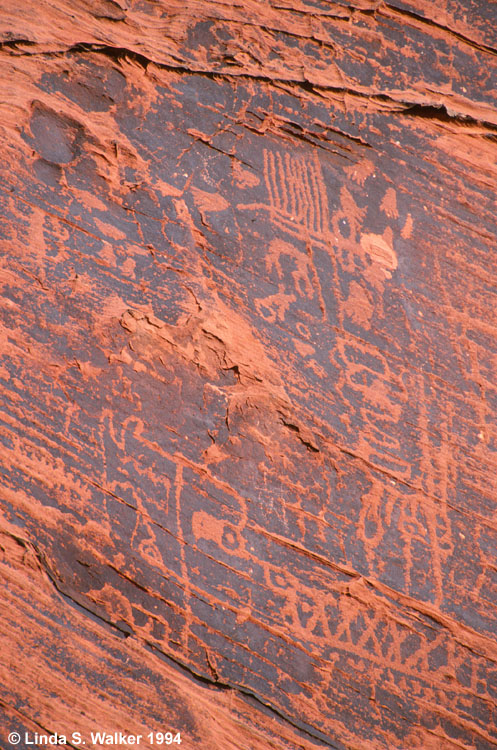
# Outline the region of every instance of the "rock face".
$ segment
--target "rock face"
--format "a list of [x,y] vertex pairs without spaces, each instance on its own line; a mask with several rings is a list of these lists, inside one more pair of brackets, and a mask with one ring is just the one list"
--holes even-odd
[[181,732],[182,747],[202,750],[393,749],[485,749],[497,747],[497,393],[496,197],[497,186],[497,5],[487,0],[349,0],[246,0],[241,4],[216,0],[4,0],[0,13],[1,256],[0,261],[0,547],[5,603],[0,616],[3,664],[0,668],[1,744],[10,748],[9,732],[19,732],[23,749],[37,735],[64,734],[73,747],[109,747],[91,732],[136,734],[143,749],[161,744],[152,732]]

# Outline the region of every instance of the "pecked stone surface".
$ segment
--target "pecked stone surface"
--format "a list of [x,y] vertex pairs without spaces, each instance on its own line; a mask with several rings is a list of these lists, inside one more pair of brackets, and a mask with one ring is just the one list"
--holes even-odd
[[477,749],[497,747],[497,664],[496,307],[497,69],[494,3],[447,0],[440,9],[424,0],[409,2],[134,2],[49,0],[36,4],[5,1],[0,12],[0,234],[0,432],[1,566],[6,584],[0,629],[5,664],[1,667],[2,744],[10,731],[49,733],[104,731],[147,734],[150,730],[182,732],[183,748]]

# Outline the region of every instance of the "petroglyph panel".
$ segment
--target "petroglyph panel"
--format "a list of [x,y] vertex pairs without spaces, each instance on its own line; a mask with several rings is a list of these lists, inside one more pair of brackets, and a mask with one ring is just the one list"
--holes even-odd
[[[70,24],[62,0],[44,8],[47,22],[16,37],[26,20],[18,8],[5,9],[1,107],[0,436],[1,563],[10,588],[0,633],[14,670],[3,673],[0,699],[14,728],[54,727],[71,719],[77,731],[88,700],[98,727],[127,722],[138,731],[148,713],[152,729],[169,717],[190,748],[488,749],[497,746],[497,586],[496,463],[495,140],[493,25],[483,4],[465,13],[448,2],[436,24],[426,3],[286,5],[278,8],[254,1],[246,8],[222,4],[101,3],[97,12],[75,3]],[[447,49],[459,75],[448,78]],[[79,694],[73,675],[81,675],[86,688]],[[481,77],[478,101],[469,93]]]

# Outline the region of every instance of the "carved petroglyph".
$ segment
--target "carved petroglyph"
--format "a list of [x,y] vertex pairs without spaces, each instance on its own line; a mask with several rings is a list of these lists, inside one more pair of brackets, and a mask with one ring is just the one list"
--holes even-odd
[[328,195],[317,155],[308,156],[303,154],[299,156],[264,149],[264,176],[269,202],[268,208],[272,221],[294,237],[308,237],[322,242],[329,230]]
[[388,228],[383,235],[379,235],[371,233],[361,235],[361,246],[371,259],[375,263],[380,267],[387,279],[390,279],[398,264],[397,257],[392,246],[392,231]]

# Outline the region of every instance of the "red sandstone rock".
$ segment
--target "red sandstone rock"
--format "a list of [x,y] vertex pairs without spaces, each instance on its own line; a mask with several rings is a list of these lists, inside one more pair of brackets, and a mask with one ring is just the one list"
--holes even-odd
[[0,11],[1,288],[0,293],[0,546],[5,602],[0,621],[3,662],[0,673],[1,743],[9,748],[8,732],[19,731],[23,748],[37,735],[80,733],[88,747],[105,747],[91,732],[142,734],[141,747],[156,747],[148,732],[181,732],[182,748],[255,750],[303,748],[484,750],[497,746],[496,356],[497,8],[494,2],[446,0],[441,8],[424,0],[236,3],[111,0],[6,3]]

